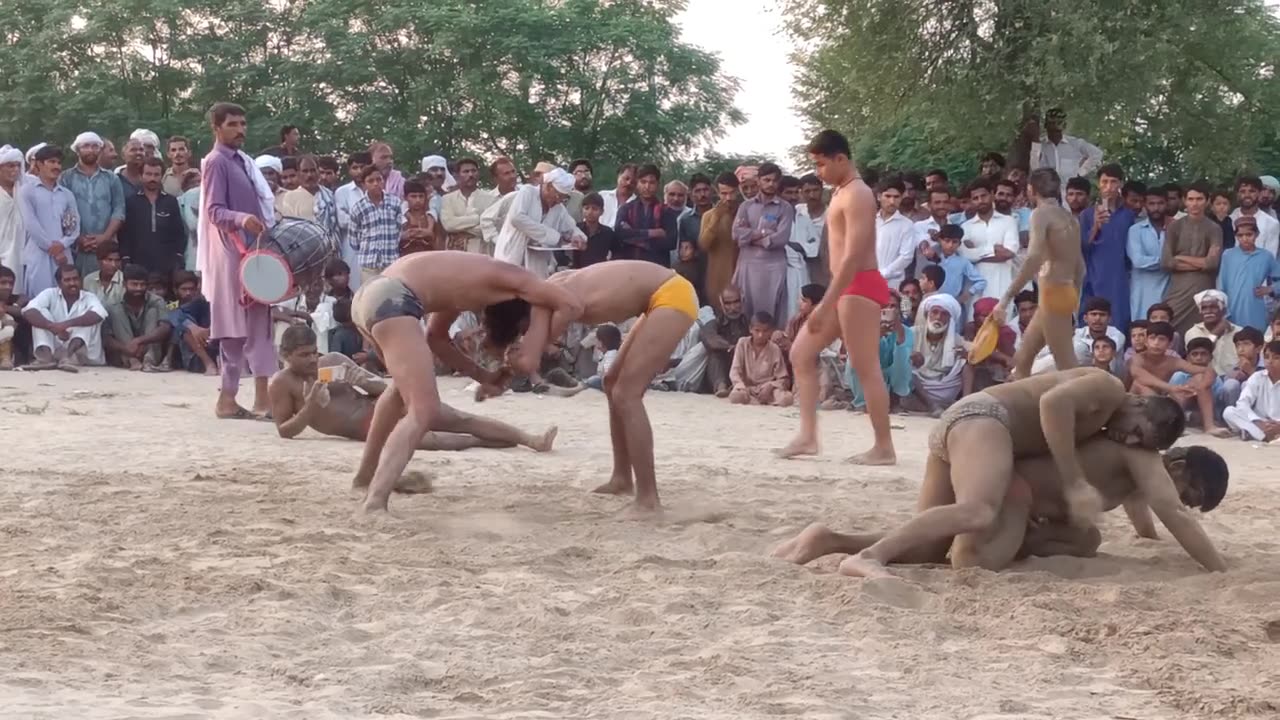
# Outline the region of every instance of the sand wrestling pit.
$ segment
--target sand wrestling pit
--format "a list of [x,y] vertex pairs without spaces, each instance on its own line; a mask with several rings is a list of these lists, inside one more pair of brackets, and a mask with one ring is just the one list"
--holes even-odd
[[162,377],[102,370],[79,374],[5,373],[0,382],[0,718],[298,718],[554,718],[740,720],[748,718],[1137,720],[1280,717],[1280,448],[1188,436],[1225,454],[1233,472],[1227,498],[1202,522],[1232,567],[1226,574],[1206,574],[1169,538],[1137,541],[1121,512],[1106,518],[1101,557],[1036,559],[1003,573],[904,568],[899,579],[864,581],[833,575],[839,556],[802,568],[768,557],[769,550],[815,519],[848,530],[881,530],[910,516],[920,480],[930,419],[901,418],[897,468],[862,470],[840,461],[869,442],[866,418],[843,412],[822,414],[826,454],[818,460],[781,461],[769,455],[796,427],[794,410],[733,406],[706,396],[650,394],[648,403],[657,438],[659,483],[669,513],[659,522],[620,518],[622,499],[588,494],[610,468],[605,399],[594,390],[571,400],[509,395],[475,407],[456,378],[441,382],[446,401],[532,429],[559,424],[557,447],[548,455],[521,449],[417,454],[409,469],[432,474],[434,493],[392,499],[393,521],[356,522],[349,482],[362,446],[310,432],[282,441],[269,423],[212,419],[215,380],[181,373]]

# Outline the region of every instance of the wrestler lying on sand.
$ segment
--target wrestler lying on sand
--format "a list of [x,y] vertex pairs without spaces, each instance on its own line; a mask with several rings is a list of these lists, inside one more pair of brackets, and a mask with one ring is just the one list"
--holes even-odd
[[[1185,416],[1175,402],[1163,397],[1140,397],[1127,394],[1121,380],[1098,368],[1074,368],[998,385],[959,400],[944,412],[929,436],[929,449],[922,489],[922,513],[868,548],[846,559],[840,568],[846,575],[885,576],[884,565],[913,551],[935,556],[957,535],[991,533],[1003,503],[1012,486],[1014,459],[1049,454],[1055,464],[1070,518],[1079,525],[1091,523],[1102,503],[1085,477],[1077,457],[1076,442],[1102,433],[1121,444],[1155,450],[1169,448],[1185,429]],[[954,564],[965,566],[977,563],[960,547],[952,555]]]
[[[435,377],[434,360],[437,355],[443,363],[474,378],[496,395],[510,378],[511,369],[492,371],[481,368],[453,344],[448,329],[462,311],[479,311],[491,354],[498,356],[528,328],[531,306],[545,311],[543,321],[558,338],[581,312],[581,303],[560,288],[551,285],[522,268],[478,254],[451,250],[412,254],[395,261],[378,276],[362,284],[352,300],[352,320],[362,335],[374,344],[398,391],[381,394],[377,401],[354,486],[368,488],[364,505],[365,512],[386,511],[389,496],[425,433],[440,428],[442,411]],[[525,340],[514,369],[526,374],[537,367],[548,332],[544,326],[540,341]],[[427,329],[423,332],[422,321],[428,314]]]
[[[1210,570],[1224,570],[1226,565],[1187,508],[1198,508],[1205,513],[1215,508],[1226,494],[1229,472],[1223,457],[1204,447],[1177,447],[1164,453],[1126,446],[1102,436],[1094,436],[1076,449],[1086,480],[1100,493],[1105,511],[1123,506],[1140,538],[1157,539],[1152,510],[1188,554]],[[960,560],[994,571],[1002,570],[1016,559],[1032,556],[1067,555],[1092,558],[1101,542],[1101,534],[1094,525],[1081,526],[1071,522],[1056,465],[1049,455],[1015,460],[1013,472],[1016,489],[1005,499],[991,533],[959,536],[951,549],[953,565]],[[840,534],[816,522],[773,552],[775,556],[801,565],[832,553],[857,554],[878,542],[884,534]],[[947,546],[940,544],[915,548],[892,561],[899,564],[946,563]],[[941,498],[928,496],[923,487],[919,501],[921,509]]]
[[[374,413],[376,399],[385,392],[396,392],[384,379],[361,368],[349,358],[338,353],[318,354],[315,333],[304,324],[287,328],[281,339],[280,353],[285,366],[272,377],[268,386],[274,422],[281,437],[291,439],[309,427],[323,434],[365,441]],[[527,433],[500,421],[468,414],[441,402],[439,418],[433,426],[444,432],[426,431],[416,449],[454,451],[476,447],[507,448],[521,445],[539,452],[550,451],[558,429],[553,426],[541,435]],[[319,369],[323,368],[341,368],[342,379],[328,382],[317,382]]]
[[[602,382],[608,403],[614,465],[610,480],[594,490],[599,493],[635,494],[634,508],[646,511],[658,510],[660,504],[656,487],[652,430],[642,399],[654,377],[667,369],[671,354],[697,317],[697,293],[690,283],[674,271],[647,261],[615,260],[555,274],[547,282],[570,293],[583,307],[580,321],[588,325],[621,321],[644,315],[631,329]],[[534,337],[539,347],[560,336],[553,327],[549,336],[538,336],[539,330],[548,324],[548,309],[536,307],[524,343]]]

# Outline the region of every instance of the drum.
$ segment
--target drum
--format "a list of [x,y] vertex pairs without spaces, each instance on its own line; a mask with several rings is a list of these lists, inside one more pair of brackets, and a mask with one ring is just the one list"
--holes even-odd
[[297,295],[301,289],[320,280],[323,270],[329,259],[337,253],[337,247],[321,225],[314,222],[297,218],[284,218],[278,222],[263,236],[248,249],[240,264],[240,278],[246,303],[274,304]]

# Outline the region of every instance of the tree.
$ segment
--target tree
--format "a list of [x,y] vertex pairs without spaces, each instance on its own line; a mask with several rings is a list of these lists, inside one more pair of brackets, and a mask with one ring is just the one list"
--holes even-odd
[[[810,125],[843,129],[881,164],[898,167],[944,166],[967,156],[974,165],[982,152],[1014,146],[1023,119],[1059,105],[1068,111],[1069,132],[1092,140],[1135,175],[1165,178],[1218,177],[1251,167],[1272,121],[1267,112],[1280,98],[1276,67],[1280,54],[1280,25],[1261,0],[1083,0],[1067,3],[1026,0],[956,0],[941,6],[929,0],[788,0],[791,33],[799,44],[796,96]],[[863,137],[880,139],[890,147],[867,148]]]
[[0,138],[25,146],[43,140],[65,143],[87,128],[118,139],[136,127],[148,127],[163,135],[183,133],[207,147],[204,111],[216,100],[232,100],[250,112],[250,150],[274,144],[281,124],[301,125],[306,148],[350,152],[378,138],[392,143],[403,167],[416,168],[416,158],[428,153],[512,156],[523,169],[544,158],[589,157],[604,164],[638,158],[665,163],[715,139],[744,116],[732,105],[738,82],[723,73],[715,56],[680,42],[670,19],[684,8],[683,0],[389,0],[374,5],[338,0],[131,0],[37,0],[0,5],[0,100],[8,110],[0,120]]

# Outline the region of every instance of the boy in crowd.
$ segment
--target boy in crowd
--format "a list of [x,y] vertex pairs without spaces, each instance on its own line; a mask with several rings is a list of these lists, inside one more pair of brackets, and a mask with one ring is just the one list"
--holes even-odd
[[1235,333],[1233,340],[1237,355],[1237,364],[1224,378],[1224,382],[1230,382],[1234,381],[1242,384],[1259,370],[1263,369],[1261,355],[1265,344],[1264,337],[1261,331],[1253,327],[1244,327]]
[[708,304],[705,295],[705,264],[703,258],[697,254],[696,241],[689,239],[683,239],[678,242],[676,261],[671,265],[673,269],[693,285],[697,293],[699,308]]
[[1224,251],[1221,258],[1217,284],[1217,289],[1226,294],[1228,302],[1226,315],[1239,326],[1263,329],[1268,321],[1267,300],[1273,300],[1280,285],[1280,263],[1268,249],[1257,247],[1258,233],[1257,222],[1254,217],[1242,215],[1235,222],[1235,233],[1236,245]]
[[584,381],[585,386],[599,390],[603,390],[603,379],[615,362],[622,344],[623,337],[620,329],[612,324],[602,324],[595,329],[596,346],[601,351],[602,355],[597,363],[596,372]]
[[167,304],[174,299],[172,288],[172,281],[171,277],[163,273],[153,272],[148,275],[146,282],[147,291],[159,297]]
[[[1125,336],[1120,330],[1109,324],[1113,313],[1110,301],[1103,297],[1088,297],[1084,305],[1084,326],[1076,331],[1074,336],[1078,366],[1088,366],[1093,364],[1093,342],[1100,337],[1109,337],[1117,348],[1124,344]],[[1113,375],[1121,376],[1123,372],[1123,362],[1116,357],[1110,370]]]
[[967,308],[974,297],[982,297],[987,287],[987,281],[977,270],[971,261],[959,254],[959,248],[965,232],[961,226],[952,224],[943,227],[939,234],[939,244],[942,255],[939,264],[944,272],[944,282],[938,287],[939,292],[950,295],[958,301],[962,308]]
[[86,275],[83,282],[83,291],[93,293],[104,306],[122,300],[124,293],[124,282],[120,272],[122,260],[117,241],[113,238],[100,242],[96,249],[99,269]]
[[333,318],[335,325],[330,331],[329,346],[330,351],[349,357],[358,365],[363,367],[368,357],[364,347],[364,342],[352,319],[352,303],[350,298],[339,299],[334,305],[333,312]]
[[[1109,337],[1105,335],[1093,340],[1092,353],[1092,366],[1113,373],[1118,349],[1115,342]],[[1117,375],[1128,384],[1125,372]]]
[[427,187],[417,180],[411,180],[405,183],[405,209],[403,225],[400,236],[399,253],[402,257],[413,253],[438,249],[435,240],[435,220],[428,210],[430,196]]
[[327,295],[338,301],[345,299],[350,300],[354,294],[350,286],[350,266],[342,260],[335,258],[326,265],[324,272],[324,276],[327,287]]
[[190,372],[214,376],[220,374],[214,357],[218,356],[218,341],[210,339],[211,312],[209,302],[200,293],[199,278],[192,273],[184,273],[179,277],[176,288],[179,306],[169,313],[167,323],[173,327],[173,343],[177,347],[181,367]]
[[580,269],[609,259],[617,253],[617,241],[613,228],[605,225],[600,222],[604,207],[603,197],[598,192],[591,192],[584,197],[582,203],[582,220],[577,226],[587,238],[585,249],[572,251],[572,268]]
[[1038,294],[1035,290],[1027,289],[1019,292],[1014,299],[1018,321],[1018,342],[1020,347],[1022,339],[1026,334],[1029,325],[1039,306]]
[[20,314],[13,291],[16,281],[16,273],[10,268],[0,265],[0,370],[13,370],[15,361],[15,342]]
[[773,315],[761,310],[752,317],[748,336],[740,339],[735,347],[730,375],[732,385],[729,397],[731,403],[738,404],[790,406],[794,399],[789,389],[789,376],[785,360],[779,347],[771,341],[775,330]]
[[[1153,324],[1161,322],[1172,325],[1173,311],[1172,307],[1166,303],[1157,303],[1149,307],[1147,313],[1147,318],[1148,323]],[[1184,340],[1181,333],[1175,329],[1173,339],[1168,348],[1175,356],[1182,357],[1185,353],[1185,347]]]
[[1219,431],[1214,424],[1214,386],[1220,382],[1210,365],[1214,344],[1206,338],[1188,347],[1187,360],[1165,354],[1174,335],[1173,325],[1159,321],[1148,328],[1146,353],[1135,355],[1129,367],[1132,378],[1130,392],[1137,395],[1162,395],[1175,399],[1184,409],[1191,407],[1199,411],[1204,432],[1218,436],[1229,435],[1229,431]]
[[172,334],[172,327],[168,322],[169,311],[164,300],[147,290],[148,276],[147,270],[139,264],[128,264],[123,270],[125,291],[122,300],[107,304],[108,321],[102,338],[111,364],[135,371],[156,372],[168,372],[163,362],[166,354],[168,340]]
[[1265,367],[1252,375],[1245,383],[1238,401],[1224,411],[1224,420],[1231,429],[1239,433],[1242,439],[1258,441],[1272,442],[1280,438],[1280,341],[1274,340],[1266,344],[1264,353]]

